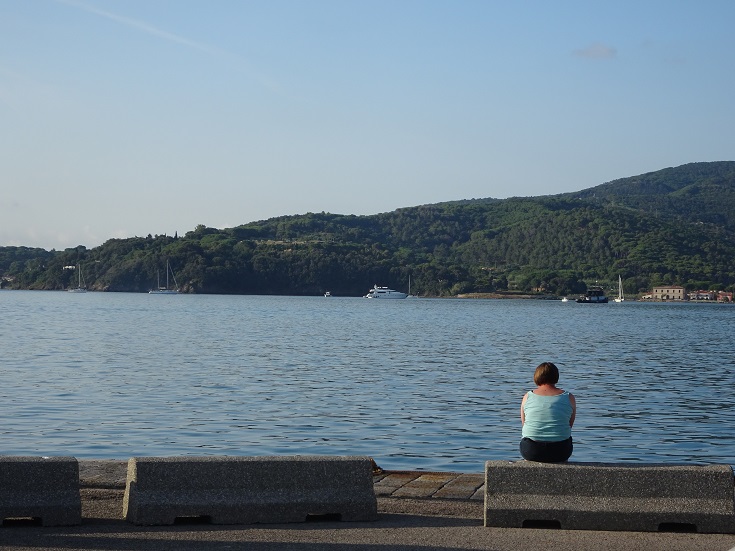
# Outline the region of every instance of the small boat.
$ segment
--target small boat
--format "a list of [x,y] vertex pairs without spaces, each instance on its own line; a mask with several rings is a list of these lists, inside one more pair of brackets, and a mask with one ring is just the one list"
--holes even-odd
[[603,290],[602,287],[597,286],[593,286],[588,289],[585,295],[578,298],[576,300],[577,303],[608,303],[608,299]]
[[385,299],[404,299],[408,297],[407,293],[405,293],[391,289],[387,287],[382,287],[375,285],[368,293],[364,298]]
[[[178,294],[179,292],[177,283],[175,277],[168,261],[167,260],[166,267],[166,284],[165,288],[160,285],[160,271],[158,274],[158,288],[149,290],[149,294]],[[169,272],[173,279],[176,286],[175,288],[169,288]]]
[[78,275],[78,285],[76,288],[72,288],[68,289],[68,292],[77,293],[87,293],[86,285],[84,284],[82,272],[80,264],[77,264],[76,268]]
[[623,292],[622,280],[620,274],[619,276],[619,282],[618,297],[614,298],[615,303],[616,302],[622,302],[625,300]]
[[417,296],[412,294],[411,293],[411,277],[409,273],[408,282],[408,291],[407,298],[417,298]]
[[566,297],[564,297],[560,300],[563,302],[568,302],[568,298]]
[[332,296],[330,291],[326,291],[324,295],[324,297],[327,297],[328,298]]

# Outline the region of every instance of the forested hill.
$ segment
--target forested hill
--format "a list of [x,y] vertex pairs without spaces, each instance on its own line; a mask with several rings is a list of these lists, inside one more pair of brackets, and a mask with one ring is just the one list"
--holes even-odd
[[694,223],[703,223],[719,225],[730,231],[735,231],[735,162],[715,162],[711,163],[694,163],[674,168],[669,168],[635,177],[621,179],[579,192],[559,196],[587,200],[595,200],[607,205],[628,207],[645,213],[677,219]]
[[62,289],[77,285],[75,272],[65,267],[80,264],[87,286],[95,290],[142,292],[154,287],[168,260],[183,291],[201,293],[304,294],[362,295],[375,283],[405,290],[411,276],[412,290],[421,295],[435,296],[506,291],[569,295],[583,292],[588,284],[600,283],[612,288],[621,274],[627,294],[648,292],[654,284],[678,284],[693,289],[732,289],[735,285],[735,161],[690,164],[605,183],[579,192],[528,198],[466,200],[398,209],[388,213],[365,216],[314,213],[274,218],[223,230],[199,226],[184,236],[154,236],[113,239],[94,249],[80,247],[59,251],[13,247],[0,247],[0,270],[5,288]]

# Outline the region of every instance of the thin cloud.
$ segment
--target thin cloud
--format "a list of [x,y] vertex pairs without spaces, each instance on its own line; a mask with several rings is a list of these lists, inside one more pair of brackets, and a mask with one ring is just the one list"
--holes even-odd
[[617,56],[617,50],[614,48],[601,43],[594,43],[584,48],[575,50],[573,52],[575,56],[590,59],[611,59]]
[[196,42],[180,36],[155,27],[145,22],[123,16],[82,3],[75,0],[54,0],[58,3],[79,9],[92,14],[106,18],[126,26],[165,40],[187,46],[202,51],[213,54],[225,54],[226,52],[210,46]]
[[[105,18],[125,26],[161,39],[213,55],[224,58],[229,58],[231,62],[235,62],[239,65],[249,65],[246,61],[231,53],[213,46],[207,45],[158,28],[146,22],[123,16],[74,0],[54,0],[55,2]],[[265,87],[279,94],[283,94],[277,85],[270,77],[260,74],[250,66],[247,70],[251,77]]]

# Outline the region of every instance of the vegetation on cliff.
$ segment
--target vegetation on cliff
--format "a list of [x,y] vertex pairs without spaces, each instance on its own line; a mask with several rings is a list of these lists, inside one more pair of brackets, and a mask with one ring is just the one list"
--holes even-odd
[[75,285],[76,275],[68,266],[80,265],[90,290],[141,292],[153,288],[168,259],[184,292],[207,293],[312,295],[329,290],[335,295],[362,295],[375,283],[405,290],[410,276],[413,293],[436,296],[507,291],[571,295],[583,292],[588,284],[599,283],[615,289],[620,273],[627,294],[646,292],[654,285],[675,284],[694,289],[732,289],[735,285],[735,162],[693,163],[607,183],[580,192],[525,198],[467,200],[405,208],[393,212],[364,216],[317,213],[280,217],[222,230],[200,226],[182,236],[154,236],[113,239],[91,250],[81,246],[60,251],[15,247],[0,247],[0,274],[7,289],[64,289]]

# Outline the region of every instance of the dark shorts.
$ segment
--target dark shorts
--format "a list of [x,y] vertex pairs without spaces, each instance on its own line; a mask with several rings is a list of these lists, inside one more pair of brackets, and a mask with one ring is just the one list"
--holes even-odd
[[573,448],[572,437],[562,441],[550,442],[535,441],[528,438],[522,438],[520,445],[520,452],[523,458],[530,461],[554,463],[567,461],[572,454]]

